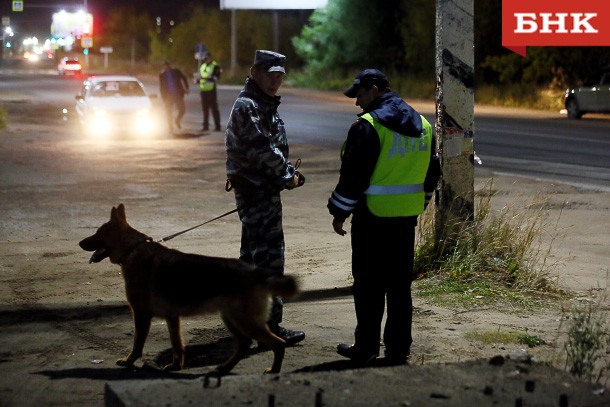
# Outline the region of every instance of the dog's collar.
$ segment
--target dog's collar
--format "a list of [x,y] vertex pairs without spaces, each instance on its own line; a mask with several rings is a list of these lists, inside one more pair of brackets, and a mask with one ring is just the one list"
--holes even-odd
[[127,250],[123,253],[125,253],[122,258],[117,261],[117,265],[118,264],[122,265],[129,256],[137,247],[143,243],[152,242],[153,240],[152,238],[148,236],[144,236],[143,238],[137,241],[127,248]]

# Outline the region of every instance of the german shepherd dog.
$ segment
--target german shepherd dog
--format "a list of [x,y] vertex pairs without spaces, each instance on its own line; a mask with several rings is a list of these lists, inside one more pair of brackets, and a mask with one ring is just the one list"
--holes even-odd
[[271,332],[266,322],[268,317],[270,296],[277,295],[287,298],[293,297],[299,292],[295,278],[257,267],[239,260],[184,253],[161,245],[129,225],[126,219],[124,204],[112,208],[110,220],[98,228],[95,234],[78,242],[82,249],[94,252],[89,262],[99,262],[108,257],[112,263],[120,265],[125,282],[127,300],[132,310],[135,329],[133,348],[128,356],[118,359],[117,365],[131,367],[142,355],[143,348],[153,317],[162,317],[166,319],[173,351],[173,362],[162,369],[170,371],[179,370],[184,367],[184,345],[181,332],[180,317],[206,313],[219,312],[234,341],[234,352],[227,361],[217,367],[214,372],[219,376],[228,374],[243,357],[254,339],[274,351],[273,364],[265,373],[280,373],[285,351],[285,341]]

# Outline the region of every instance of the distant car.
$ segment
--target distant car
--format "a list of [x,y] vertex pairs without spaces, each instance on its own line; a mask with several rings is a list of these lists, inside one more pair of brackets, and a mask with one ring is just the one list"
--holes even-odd
[[565,107],[567,111],[567,115],[569,119],[580,119],[584,113],[610,113],[610,65],[602,70],[596,80],[589,84],[577,87],[567,89],[565,96]]
[[124,134],[148,137],[159,135],[163,123],[159,118],[151,99],[156,99],[156,94],[148,95],[143,84],[136,78],[131,76],[114,75],[110,76],[92,76],[85,80],[79,94],[75,97],[77,102],[75,108],[84,135],[107,137]]
[[58,71],[59,75],[78,75],[82,74],[82,66],[78,59],[79,58],[73,58],[65,57],[60,60],[58,67]]

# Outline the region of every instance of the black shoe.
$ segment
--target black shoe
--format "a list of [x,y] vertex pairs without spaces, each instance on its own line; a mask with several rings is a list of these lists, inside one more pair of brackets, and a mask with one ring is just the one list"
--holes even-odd
[[214,131],[222,131],[220,126],[216,126]]
[[344,343],[340,343],[337,347],[337,353],[342,356],[346,357],[357,363],[366,365],[378,357],[378,354],[374,352],[367,352],[356,347],[356,345],[349,345]]
[[270,329],[272,333],[281,338],[286,342],[286,346],[291,346],[296,344],[300,342],[305,339],[305,333],[302,331],[295,331],[289,330],[278,325],[276,326],[271,326]]
[[394,366],[407,365],[408,363],[408,356],[400,355],[402,356],[396,355],[390,355],[386,354],[384,358],[378,360],[379,364],[379,366]]

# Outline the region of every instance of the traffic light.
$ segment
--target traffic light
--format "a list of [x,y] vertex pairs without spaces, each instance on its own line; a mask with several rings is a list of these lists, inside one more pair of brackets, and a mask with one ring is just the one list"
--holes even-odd
[[84,50],[83,48],[83,53],[84,55],[88,55],[89,51],[89,48],[85,48]]

